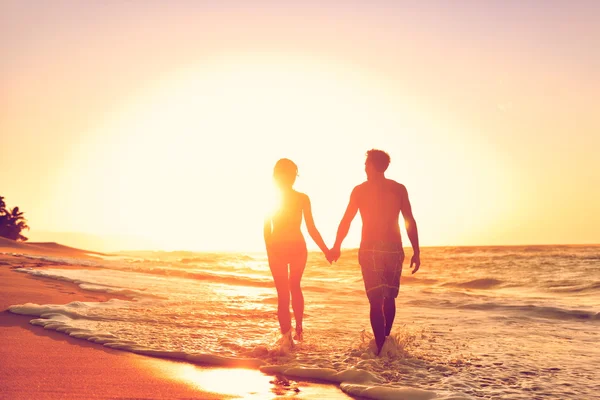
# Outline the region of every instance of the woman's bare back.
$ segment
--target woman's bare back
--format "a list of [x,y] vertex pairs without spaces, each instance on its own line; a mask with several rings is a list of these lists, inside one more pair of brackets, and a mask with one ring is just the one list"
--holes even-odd
[[300,241],[304,242],[304,238],[301,231],[301,227],[306,196],[305,194],[292,190],[282,192],[280,205],[277,210],[273,213],[272,220],[272,240],[276,242],[295,242]]

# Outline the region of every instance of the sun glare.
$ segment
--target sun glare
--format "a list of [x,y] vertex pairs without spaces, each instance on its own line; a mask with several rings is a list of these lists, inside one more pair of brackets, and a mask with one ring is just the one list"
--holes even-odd
[[[260,234],[263,216],[274,207],[271,178],[273,165],[280,157],[290,157],[302,166],[301,174],[307,178],[296,185],[319,193],[326,185],[325,179],[340,184],[339,202],[346,201],[348,186],[322,169],[327,160],[340,160],[339,154],[363,156],[365,146],[392,129],[397,117],[390,109],[390,104],[373,94],[359,73],[341,72],[326,64],[313,62],[217,60],[211,65],[180,71],[134,98],[97,128],[94,141],[82,143],[79,159],[67,165],[85,165],[83,169],[73,170],[65,166],[65,173],[71,177],[63,181],[79,183],[65,188],[74,209],[82,205],[112,210],[114,217],[109,221],[97,213],[87,224],[104,233],[123,233],[150,237],[165,248],[254,249],[262,247]],[[363,133],[372,129],[373,120],[388,127],[365,138]],[[75,200],[83,194],[89,197],[83,201]],[[356,171],[361,174],[360,160]],[[92,230],[78,225],[79,230]]]
[[271,392],[270,377],[261,373],[260,371],[240,368],[210,368],[194,366],[186,363],[174,362],[149,358],[141,358],[136,361],[156,372],[156,376],[165,377],[182,382],[192,388],[211,393],[217,393],[226,397],[258,399],[263,398],[270,397]]
[[165,378],[184,383],[190,387],[199,390],[199,396],[203,392],[207,392],[227,398],[262,399],[286,398],[319,399],[347,399],[348,397],[342,393],[337,386],[314,383],[309,384],[301,382],[289,381],[287,385],[274,376],[266,375],[256,369],[234,368],[202,367],[184,363],[144,357],[139,357],[134,360],[161,378]]
[[265,205],[264,214],[265,218],[272,218],[281,208],[282,203],[283,199],[281,191],[273,187],[269,190],[265,201]]
[[[443,210],[436,206],[436,193],[461,191],[463,195],[446,198],[447,209],[473,209],[483,182],[497,192],[501,180],[472,169],[472,161],[480,152],[470,148],[476,144],[451,142],[446,132],[454,128],[417,114],[395,89],[386,87],[376,75],[351,66],[305,59],[280,59],[266,56],[215,59],[210,63],[177,71],[131,98],[92,132],[85,134],[75,159],[67,160],[56,192],[69,202],[72,230],[146,237],[163,249],[240,250],[254,251],[264,248],[261,235],[264,215],[273,209],[272,169],[279,157],[291,158],[300,167],[296,188],[310,195],[316,221],[324,237],[333,237],[352,188],[364,178],[363,163],[365,150],[375,147],[387,149],[393,154],[390,175],[406,184],[411,194],[433,223]],[[455,223],[447,232],[437,228],[423,231],[461,239]],[[359,230],[353,227],[346,243],[358,245]],[[497,217],[484,211],[478,218],[482,224]],[[112,218],[105,218],[105,210],[110,210]],[[508,203],[498,197],[496,205]],[[419,219],[420,224],[426,226],[428,219]]]
[[224,395],[250,397],[264,395],[269,393],[269,377],[255,370],[243,369],[222,369],[218,368],[210,369],[200,369],[196,367],[186,365],[179,369],[178,373],[180,378],[189,384],[203,390],[213,393],[219,393]]

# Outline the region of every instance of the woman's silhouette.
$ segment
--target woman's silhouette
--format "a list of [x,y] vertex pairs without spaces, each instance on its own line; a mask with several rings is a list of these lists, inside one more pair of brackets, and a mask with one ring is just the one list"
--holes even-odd
[[281,159],[275,164],[273,177],[280,194],[280,202],[274,211],[265,219],[264,234],[269,264],[277,290],[278,298],[278,316],[281,332],[283,336],[282,347],[293,347],[291,319],[289,308],[291,292],[292,306],[296,323],[296,340],[302,340],[302,325],[304,306],[304,300],[301,288],[301,280],[307,261],[307,246],[301,231],[301,225],[303,215],[309,235],[323,252],[329,262],[330,258],[329,251],[315,225],[312,214],[310,200],[308,196],[293,189],[298,170],[297,165],[289,159]]

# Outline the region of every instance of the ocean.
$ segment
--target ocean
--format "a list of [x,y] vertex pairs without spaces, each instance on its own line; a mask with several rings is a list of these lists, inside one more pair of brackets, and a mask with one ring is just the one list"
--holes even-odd
[[[465,247],[422,247],[422,267],[414,276],[405,262],[392,339],[385,345],[382,357],[373,357],[369,310],[355,250],[346,250],[337,264],[329,265],[320,253],[310,253],[302,284],[305,300],[304,340],[289,353],[279,352],[276,293],[264,253],[221,253],[153,252],[125,253],[95,261],[40,256],[48,268],[20,268],[21,273],[74,282],[85,290],[114,293],[120,296],[104,303],[76,302],[65,305],[13,305],[10,312],[33,316],[31,323],[121,350],[203,364],[260,368],[263,372],[334,382],[350,395],[362,394],[375,399],[399,398],[412,399],[600,399],[600,246],[571,246]],[[98,268],[72,268],[74,264]],[[407,263],[413,251],[406,249]]]

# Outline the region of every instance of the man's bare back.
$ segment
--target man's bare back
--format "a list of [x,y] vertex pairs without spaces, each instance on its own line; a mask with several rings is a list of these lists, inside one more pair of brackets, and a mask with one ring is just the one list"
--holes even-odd
[[407,194],[405,187],[394,180],[385,178],[378,180],[366,181],[354,189],[355,200],[361,215],[362,223],[361,248],[363,244],[368,245],[375,242],[402,243],[400,229],[398,221],[403,204],[406,204]]
[[381,351],[386,337],[390,335],[396,311],[395,300],[399,292],[404,254],[399,224],[399,217],[401,212],[404,219],[408,236],[413,248],[413,255],[411,259],[411,268],[414,264],[413,275],[420,267],[420,253],[417,226],[412,211],[406,188],[402,184],[384,177],[390,162],[390,156],[383,151],[374,149],[367,152],[367,159],[365,163],[365,171],[367,175],[367,181],[355,187],[351,194],[349,203],[338,229],[336,241],[330,253],[334,262],[340,258],[341,245],[349,230],[351,222],[359,211],[363,222],[361,243],[358,256],[366,292],[370,305],[370,319],[377,348],[377,355]]

